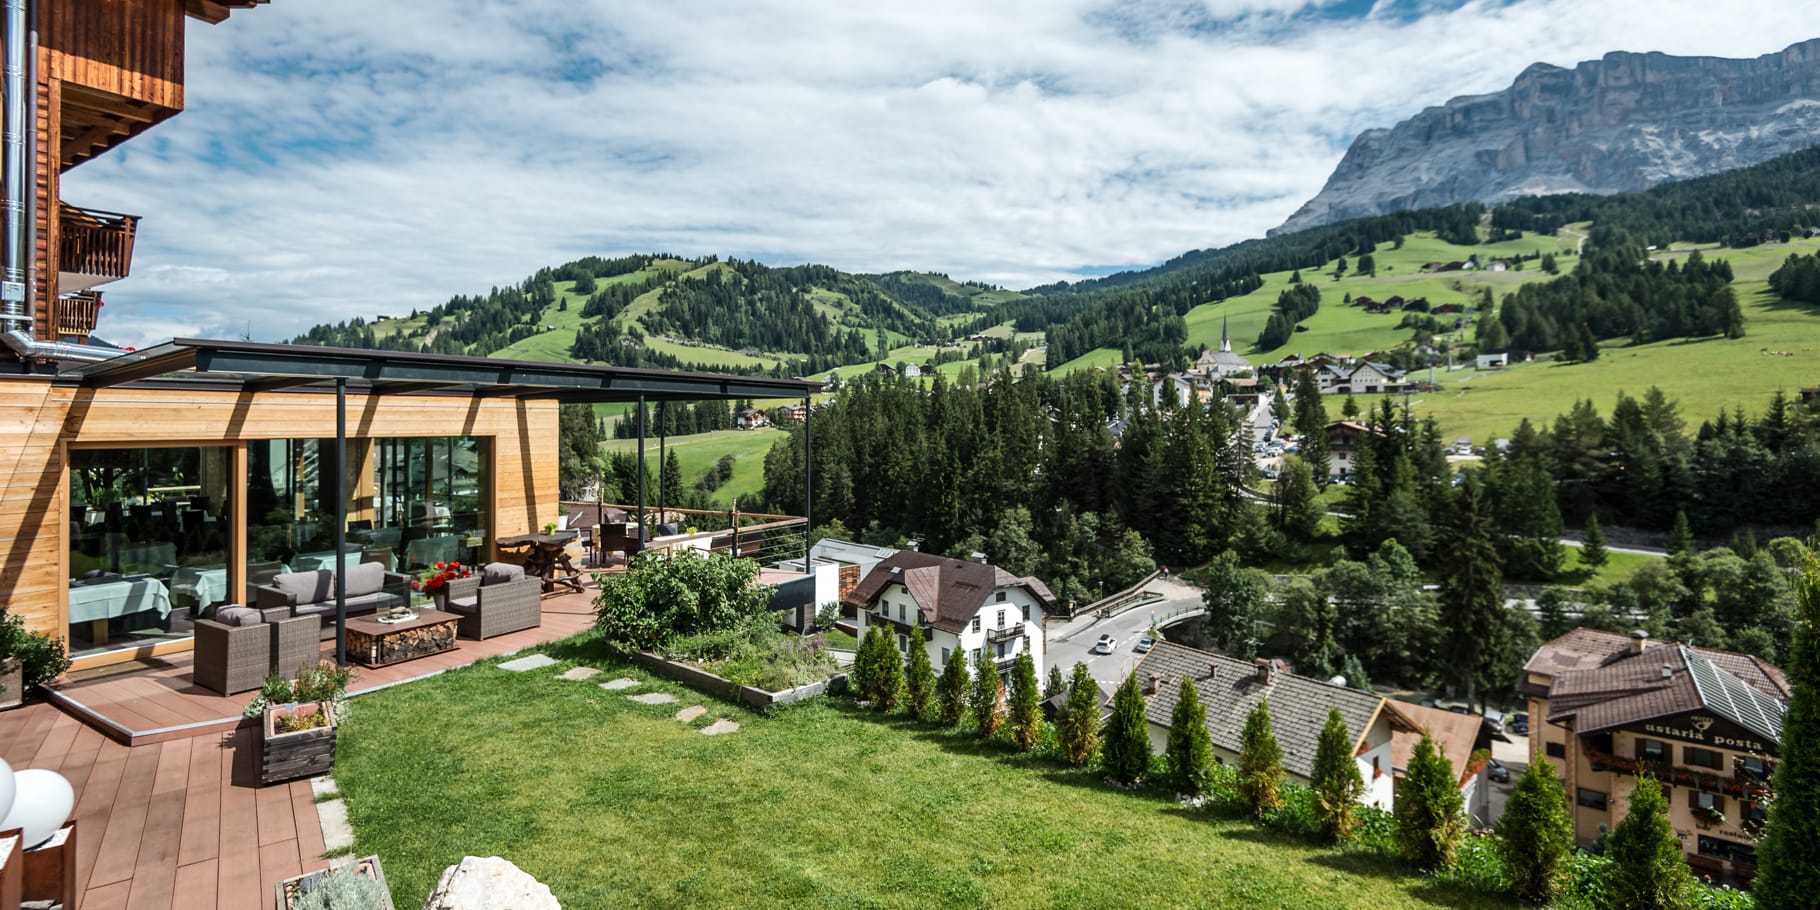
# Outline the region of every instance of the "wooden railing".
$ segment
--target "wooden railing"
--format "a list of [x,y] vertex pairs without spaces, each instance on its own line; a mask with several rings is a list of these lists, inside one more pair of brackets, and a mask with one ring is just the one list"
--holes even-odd
[[92,333],[97,324],[101,301],[97,294],[84,293],[57,300],[53,311],[54,328],[57,338],[76,336],[85,338]]
[[987,640],[994,643],[1014,639],[1023,635],[1025,631],[1025,623],[1020,621],[1008,627],[991,629],[987,630]]
[[114,279],[128,277],[130,271],[136,227],[139,216],[114,213],[63,205],[61,209],[59,259],[59,270]]
[[[807,519],[795,516],[740,512],[736,510],[716,511],[670,508],[661,514],[654,507],[646,512],[648,529],[641,535],[635,526],[613,525],[621,533],[607,536],[604,543],[607,550],[658,549],[673,553],[685,549],[726,553],[767,563],[802,558]],[[607,503],[599,507],[603,515],[608,510],[616,510],[635,517],[636,506]],[[659,526],[666,523],[678,525],[678,535],[660,535]],[[564,503],[568,505],[580,505],[585,517],[588,504]]]

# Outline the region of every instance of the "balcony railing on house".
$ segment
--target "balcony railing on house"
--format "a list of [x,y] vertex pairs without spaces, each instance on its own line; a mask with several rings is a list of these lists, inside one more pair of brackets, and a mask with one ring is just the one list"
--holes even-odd
[[987,629],[987,640],[994,643],[1012,640],[1025,635],[1025,624],[1020,621],[1013,625],[1002,628]]
[[1691,788],[1711,793],[1720,793],[1742,799],[1758,799],[1768,792],[1763,776],[1747,771],[1741,764],[1729,774],[1712,771],[1701,771],[1655,760],[1628,758],[1613,755],[1594,748],[1582,742],[1582,750],[1594,771],[1609,770],[1633,776],[1647,775],[1667,785]]
[[[657,550],[672,554],[688,550],[729,554],[767,564],[788,560],[801,560],[804,556],[806,521],[803,517],[754,513],[668,508],[661,514],[654,508],[646,509],[646,529],[642,534],[636,523],[636,505],[571,503],[564,506],[578,513],[584,522],[592,523],[596,518],[588,512],[594,509],[599,516],[626,514],[630,521],[601,521],[598,545],[603,553],[624,552],[628,557],[642,550]],[[591,540],[584,527],[584,540]]]
[[99,294],[84,292],[58,299],[55,303],[52,316],[54,330],[58,338],[87,338],[95,329],[102,304]]
[[115,213],[62,205],[60,219],[59,272],[74,277],[59,288],[63,291],[85,290],[96,285],[128,277],[139,216]]

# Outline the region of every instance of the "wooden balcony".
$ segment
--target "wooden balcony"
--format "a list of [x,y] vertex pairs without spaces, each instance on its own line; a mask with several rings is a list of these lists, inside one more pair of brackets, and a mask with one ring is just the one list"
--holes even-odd
[[59,292],[86,291],[95,286],[127,277],[130,272],[138,216],[106,212],[62,205],[60,221],[59,268]]
[[1025,623],[1021,621],[1006,627],[987,630],[987,640],[994,643],[1016,639],[1025,634]]
[[95,329],[102,304],[99,294],[85,292],[57,300],[52,315],[52,322],[57,337],[86,339]]

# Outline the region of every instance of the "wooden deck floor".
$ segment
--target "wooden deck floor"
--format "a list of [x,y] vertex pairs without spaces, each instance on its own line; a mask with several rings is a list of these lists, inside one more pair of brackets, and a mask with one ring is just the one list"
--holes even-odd
[[[151,669],[55,686],[49,700],[124,744],[137,746],[189,737],[223,735],[239,725],[241,712],[256,694],[256,690],[223,697],[192,684],[192,657],[187,653],[157,660]],[[458,649],[381,668],[356,667],[350,690],[352,694],[392,685],[576,633],[592,622],[591,602],[595,592],[590,581],[586,593],[547,596],[544,600],[542,626],[481,641],[460,640]],[[323,642],[325,657],[333,657],[333,642]]]
[[[39,701],[0,715],[0,755],[15,768],[53,769],[68,778],[76,793],[79,907],[83,910],[253,910],[271,905],[274,885],[281,879],[325,866],[323,838],[308,780],[259,788],[254,729],[238,723],[238,714],[254,693],[223,698],[190,685],[186,658],[152,671],[79,683],[58,690],[126,730],[104,729],[68,706]],[[590,623],[590,592],[545,599],[542,627],[478,642],[462,641],[459,650],[391,667],[358,672],[354,692],[378,688],[572,634]]]

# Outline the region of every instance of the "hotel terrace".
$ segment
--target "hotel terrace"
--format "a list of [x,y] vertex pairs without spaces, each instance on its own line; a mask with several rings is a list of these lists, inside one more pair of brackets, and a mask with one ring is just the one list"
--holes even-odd
[[1671,823],[1695,872],[1715,881],[1744,884],[1755,876],[1755,841],[1767,813],[1767,783],[1777,761],[1789,686],[1783,671],[1752,656],[1652,641],[1642,631],[1626,636],[1581,627],[1542,646],[1528,662],[1518,690],[1529,699],[1531,762],[1550,761],[1564,781],[1579,842],[1584,846],[1623,818],[1638,775],[1647,774],[1661,782],[1669,801]]
[[[48,701],[0,714],[0,756],[17,768],[60,770],[77,795],[67,888],[83,906],[250,907],[269,900],[273,881],[325,865],[308,781],[258,789],[253,730],[239,716],[255,692],[239,686],[201,687],[198,624],[224,605],[256,603],[286,576],[326,569],[337,579],[304,647],[312,656],[346,660],[351,576],[381,573],[400,602],[408,597],[398,574],[444,561],[533,561],[507,552],[566,515],[610,525],[592,540],[554,535],[560,574],[544,566],[544,594],[511,630],[406,663],[362,672],[355,694],[575,633],[590,625],[591,585],[562,548],[585,541],[601,552],[683,547],[765,558],[800,553],[807,518],[666,512],[624,507],[558,501],[558,413],[560,404],[754,399],[808,402],[817,382],[195,339],[127,351],[99,342],[100,286],[129,277],[140,217],[65,202],[60,176],[181,112],[184,101],[184,32],[189,19],[214,25],[265,0],[5,0],[4,284],[0,284],[0,609],[64,643],[73,661],[70,676],[48,688]],[[704,530],[654,539],[670,521]]]

